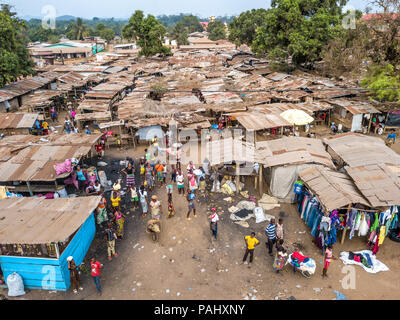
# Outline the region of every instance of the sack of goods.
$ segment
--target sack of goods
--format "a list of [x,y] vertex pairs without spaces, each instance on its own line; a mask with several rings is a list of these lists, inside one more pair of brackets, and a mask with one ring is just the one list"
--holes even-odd
[[13,297],[20,296],[25,294],[23,281],[21,276],[18,273],[14,272],[7,277],[7,285],[9,290],[8,292],[8,296]]

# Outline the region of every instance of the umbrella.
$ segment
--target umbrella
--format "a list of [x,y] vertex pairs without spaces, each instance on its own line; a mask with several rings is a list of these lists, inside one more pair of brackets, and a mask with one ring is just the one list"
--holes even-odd
[[310,123],[314,121],[314,118],[309,115],[305,112],[301,110],[295,109],[290,109],[280,114],[280,116],[289,122],[294,125],[305,125]]

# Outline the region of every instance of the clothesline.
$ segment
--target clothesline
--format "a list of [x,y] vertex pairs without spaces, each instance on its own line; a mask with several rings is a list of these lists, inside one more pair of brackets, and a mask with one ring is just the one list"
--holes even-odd
[[381,210],[370,210],[357,208],[349,207],[351,208],[346,207],[337,209],[338,210],[347,209],[345,210],[353,209],[358,211],[367,212],[378,212]]

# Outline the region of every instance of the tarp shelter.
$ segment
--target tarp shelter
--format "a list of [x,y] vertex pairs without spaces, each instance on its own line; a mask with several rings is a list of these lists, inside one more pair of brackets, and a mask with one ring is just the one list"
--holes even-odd
[[162,130],[161,126],[157,125],[153,126],[151,126],[139,128],[137,135],[138,134],[139,135],[139,139],[143,141],[150,141],[156,136],[160,139],[162,139],[164,136],[163,130]]
[[256,152],[261,159],[261,162],[266,169],[264,175],[269,185],[269,190],[271,195],[277,198],[282,202],[287,202],[292,203],[294,200],[294,193],[293,191],[294,183],[298,178],[300,172],[317,164],[335,168],[330,156],[325,150],[321,140],[317,139],[298,137],[283,137],[285,138],[268,141],[256,142]]
[[[50,290],[67,291],[70,286],[70,278],[67,261],[67,256],[72,256],[78,265],[82,263],[95,235],[95,220],[93,212],[102,197],[96,196],[92,197],[57,199],[48,200],[44,198],[11,198],[0,201],[0,243],[1,247],[0,264],[5,279],[15,271],[23,278],[25,288]],[[21,250],[15,251],[15,246]]]

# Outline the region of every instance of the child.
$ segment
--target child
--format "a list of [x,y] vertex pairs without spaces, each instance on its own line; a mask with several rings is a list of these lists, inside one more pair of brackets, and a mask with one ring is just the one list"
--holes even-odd
[[131,186],[130,190],[131,194],[131,201],[133,204],[133,206],[135,209],[138,208],[139,204],[139,201],[136,187],[135,186]]
[[331,259],[336,259],[333,257],[332,250],[332,246],[330,243],[325,250],[324,261],[324,266],[323,270],[322,277],[328,277],[327,272],[327,270],[331,262]]
[[120,195],[113,191],[110,199],[112,204],[112,209],[113,207],[114,211],[118,211],[119,209],[119,204],[121,200]]
[[167,166],[165,163],[163,168],[162,175],[162,180],[164,184],[166,183],[167,173]]
[[140,161],[140,175],[143,176],[144,176],[145,172],[145,162],[144,158],[141,158]]
[[281,218],[279,218],[278,223],[276,226],[276,239],[277,237],[276,244],[277,249],[278,247],[279,242],[281,239],[282,241],[284,237],[283,220],[282,218]]
[[168,194],[168,218],[170,218],[174,216],[175,214],[175,212],[172,201],[172,194]]

